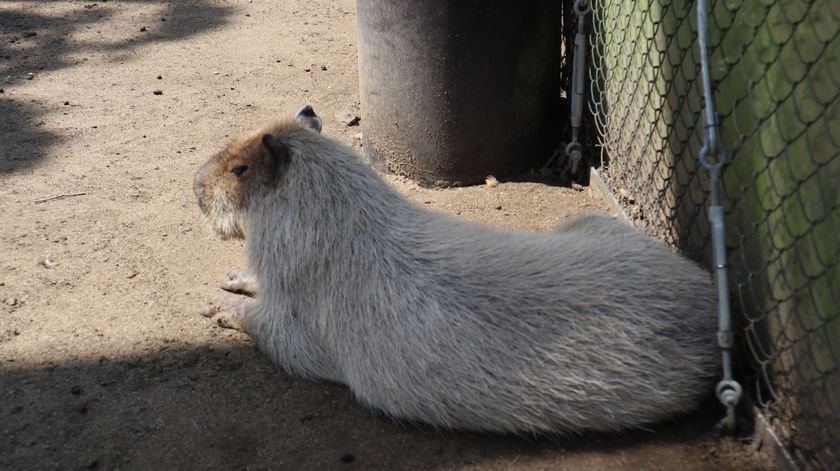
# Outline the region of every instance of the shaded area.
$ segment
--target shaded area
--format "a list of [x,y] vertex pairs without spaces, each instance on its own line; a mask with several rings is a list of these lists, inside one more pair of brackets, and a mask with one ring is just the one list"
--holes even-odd
[[121,5],[128,2],[77,3],[61,15],[47,15],[40,7],[45,2],[24,2],[18,7],[0,6],[0,87],[3,91],[0,95],[0,164],[0,174],[32,167],[39,163],[51,147],[59,142],[59,136],[38,128],[42,125],[40,116],[50,113],[49,108],[21,102],[14,87],[29,80],[27,74],[37,74],[68,68],[83,62],[88,58],[79,56],[86,53],[111,53],[115,60],[139,47],[153,43],[175,41],[223,26],[232,11],[231,7],[217,5],[207,0],[164,2],[156,0],[137,0],[129,3],[159,5],[163,8],[153,14],[132,16],[131,23],[124,25],[126,33],[120,40],[100,35],[93,41],[78,39],[79,33],[113,19]]
[[[67,55],[80,52],[123,52],[152,43],[174,41],[222,27],[232,12],[230,7],[217,5],[208,0],[191,0],[175,2],[166,2],[158,0],[137,0],[129,2],[76,4],[74,9],[58,17],[37,12],[35,7],[45,2],[32,2],[33,8],[9,8],[0,10],[0,58],[5,59],[0,65],[0,75],[12,77],[12,81],[24,80],[27,73],[55,70],[74,65],[73,60]],[[133,16],[131,24],[125,24],[126,31],[131,31],[128,38],[113,40],[101,39],[94,43],[73,38],[73,34],[87,27],[108,21],[123,3],[135,3],[164,6],[154,14]]]
[[737,469],[745,463],[756,463],[746,454],[747,447],[734,442],[718,442],[711,420],[718,412],[690,417],[646,431],[611,436],[587,435],[568,439],[556,438],[529,439],[438,431],[407,424],[399,424],[361,408],[344,386],[300,381],[274,369],[259,352],[246,346],[227,348],[192,348],[173,343],[161,345],[158,352],[141,357],[33,367],[17,367],[5,357],[0,372],[0,469],[48,469],[57,468],[228,469],[248,466],[252,469],[328,469],[346,466],[339,457],[351,453],[354,467],[366,469],[432,469],[474,467],[478,469],[528,469],[559,466],[574,469],[637,469],[655,464],[666,469]]
[[0,151],[0,174],[14,171],[34,166],[46,157],[47,152],[50,147],[60,142],[60,137],[55,133],[43,128],[41,117],[48,112],[40,105],[33,103],[27,104],[17,100],[13,100],[0,95]]

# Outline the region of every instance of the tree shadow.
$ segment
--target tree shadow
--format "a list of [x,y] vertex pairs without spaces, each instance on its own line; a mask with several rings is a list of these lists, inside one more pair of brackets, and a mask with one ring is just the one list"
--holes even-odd
[[35,165],[45,157],[48,149],[61,141],[60,136],[43,128],[43,122],[41,118],[46,112],[16,100],[9,99],[0,95],[0,143],[0,175],[27,168]]
[[177,41],[224,26],[234,9],[205,0],[190,0],[171,2],[156,0],[130,0],[121,3],[138,3],[161,6],[155,12],[131,18],[124,26],[129,33],[116,38],[99,37],[95,42],[79,39],[77,33],[115,19],[119,6],[106,1],[84,4],[62,5],[54,15],[44,11],[43,3],[66,4],[58,1],[38,1],[22,2],[20,6],[0,8],[0,88],[4,89],[0,96],[0,161],[0,174],[33,167],[42,161],[51,147],[61,142],[60,136],[39,128],[41,116],[47,114],[50,110],[39,110],[36,104],[22,102],[14,91],[15,87],[29,79],[28,74],[36,74],[70,68],[84,61],[80,56],[86,53],[104,53],[112,56],[113,63],[122,60],[138,48],[149,44]]
[[307,382],[290,377],[272,367],[261,353],[246,345],[223,348],[197,347],[169,343],[144,356],[42,365],[22,365],[9,358],[0,358],[0,423],[0,469],[113,468],[154,469],[330,469],[340,467],[352,456],[355,466],[367,469],[449,469],[466,466],[495,467],[526,463],[579,468],[601,463],[619,454],[621,464],[632,470],[657,458],[657,447],[677,443],[701,449],[714,441],[709,414],[690,417],[646,431],[617,435],[584,435],[571,438],[520,438],[433,430],[427,427],[397,423],[361,407],[344,386]]

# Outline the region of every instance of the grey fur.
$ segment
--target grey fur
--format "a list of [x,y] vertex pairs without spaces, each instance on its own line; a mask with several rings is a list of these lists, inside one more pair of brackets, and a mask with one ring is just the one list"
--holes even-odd
[[247,261],[260,282],[256,302],[240,314],[243,327],[275,362],[293,374],[345,383],[361,402],[395,417],[451,428],[508,433],[614,431],[659,421],[690,410],[709,392],[716,369],[714,294],[709,274],[642,233],[608,216],[592,215],[577,216],[551,233],[513,233],[432,212],[403,198],[345,146],[300,125],[293,122],[276,128],[273,136],[288,147],[291,158],[285,173],[274,186],[251,190],[246,218],[228,215],[230,221],[245,221]]

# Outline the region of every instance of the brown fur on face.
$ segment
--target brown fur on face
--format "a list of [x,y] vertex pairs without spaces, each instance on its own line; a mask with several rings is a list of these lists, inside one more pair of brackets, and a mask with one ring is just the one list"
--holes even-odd
[[249,206],[255,192],[270,188],[275,185],[289,159],[288,150],[277,137],[289,128],[300,129],[301,125],[295,122],[284,122],[271,125],[252,133],[236,138],[200,168],[194,180],[193,188],[204,218],[221,238],[244,238]]

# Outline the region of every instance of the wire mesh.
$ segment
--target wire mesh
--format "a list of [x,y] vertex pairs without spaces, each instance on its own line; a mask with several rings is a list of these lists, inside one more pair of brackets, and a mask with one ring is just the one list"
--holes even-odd
[[[739,342],[751,366],[742,379],[751,380],[753,400],[770,416],[786,446],[809,465],[827,469],[840,467],[840,454],[833,446],[840,433],[840,97],[840,2],[833,0],[718,0],[712,3],[709,29],[712,76],[723,141],[731,154],[722,176],[733,306],[738,310]],[[595,0],[590,35],[589,120],[599,172],[635,224],[698,261],[709,264],[708,176],[696,159],[703,142],[702,99],[693,2],[686,0]]]

